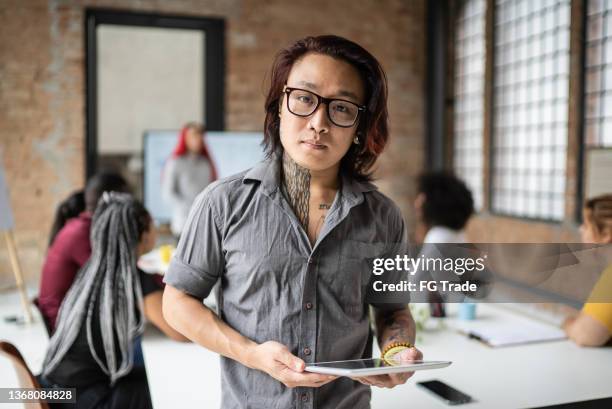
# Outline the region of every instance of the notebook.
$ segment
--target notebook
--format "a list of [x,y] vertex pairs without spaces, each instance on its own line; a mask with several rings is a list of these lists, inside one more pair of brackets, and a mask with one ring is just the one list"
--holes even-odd
[[565,339],[566,335],[562,329],[543,323],[532,321],[521,320],[520,322],[482,322],[474,321],[454,324],[455,329],[471,338],[478,340],[492,347],[500,347],[531,343],[552,341]]

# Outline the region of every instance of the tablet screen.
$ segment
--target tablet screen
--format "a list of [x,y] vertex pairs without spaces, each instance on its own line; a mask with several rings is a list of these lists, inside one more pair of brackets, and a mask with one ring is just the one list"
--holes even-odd
[[[374,358],[370,359],[351,360],[345,361],[325,362],[312,364],[314,366],[329,368],[350,369],[348,370],[357,369],[367,369],[371,368],[392,367],[399,365],[392,362],[394,364],[390,364],[379,358]],[[411,361],[401,362],[401,364],[408,365],[415,365],[422,364],[426,361],[417,360]]]
[[422,360],[395,362],[389,360],[385,361],[379,358],[338,361],[307,364],[305,370],[311,372],[329,374],[343,376],[349,376],[370,375],[413,371],[418,370],[444,368],[452,363],[448,361],[422,361]]

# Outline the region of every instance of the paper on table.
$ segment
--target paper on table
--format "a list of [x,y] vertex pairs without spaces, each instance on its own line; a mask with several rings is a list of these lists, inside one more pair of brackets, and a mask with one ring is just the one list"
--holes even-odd
[[531,321],[522,320],[514,323],[503,322],[495,323],[474,321],[462,323],[457,323],[453,326],[458,330],[472,338],[477,339],[487,344],[492,347],[497,347],[515,345],[529,343],[551,341],[565,339],[566,335],[562,329],[542,323]]

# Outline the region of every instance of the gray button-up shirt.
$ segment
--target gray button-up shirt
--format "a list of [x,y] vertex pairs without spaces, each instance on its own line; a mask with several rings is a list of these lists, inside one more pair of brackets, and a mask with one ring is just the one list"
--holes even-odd
[[[274,340],[287,346],[292,353],[308,363],[370,357],[368,306],[366,298],[372,271],[367,259],[396,255],[398,242],[405,246],[405,230],[400,211],[392,201],[376,190],[374,184],[358,182],[343,176],[342,186],[329,210],[316,244],[312,247],[305,231],[294,214],[280,187],[280,159],[273,157],[247,171],[211,184],[196,198],[165,279],[166,283],[203,300],[219,279],[221,283],[218,298],[219,317],[238,332],[258,343]],[[222,408],[298,408],[361,409],[370,407],[370,388],[343,376],[320,388],[299,387],[290,389],[266,373],[248,368],[233,360],[222,357]],[[377,307],[397,309],[406,305],[378,303]]]

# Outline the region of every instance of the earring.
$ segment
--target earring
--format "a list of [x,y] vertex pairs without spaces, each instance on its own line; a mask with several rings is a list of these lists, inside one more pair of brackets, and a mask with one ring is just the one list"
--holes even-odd
[[353,142],[356,146],[357,145],[360,143],[359,140],[358,136],[355,136]]

